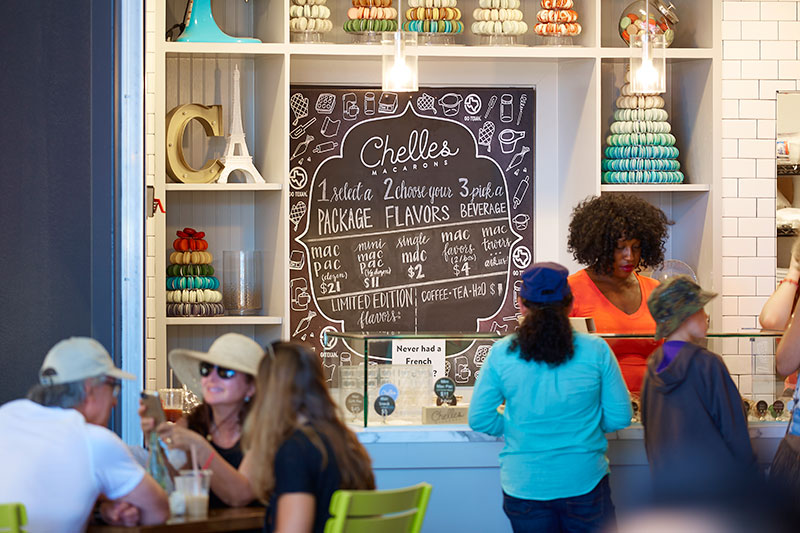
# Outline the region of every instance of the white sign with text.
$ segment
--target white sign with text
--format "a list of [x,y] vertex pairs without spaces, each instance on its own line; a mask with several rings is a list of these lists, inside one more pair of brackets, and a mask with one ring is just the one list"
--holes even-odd
[[432,376],[434,380],[439,378],[445,376],[445,339],[409,339],[405,340],[396,340],[392,341],[392,364],[408,365],[423,364],[427,364],[431,365],[433,374]]

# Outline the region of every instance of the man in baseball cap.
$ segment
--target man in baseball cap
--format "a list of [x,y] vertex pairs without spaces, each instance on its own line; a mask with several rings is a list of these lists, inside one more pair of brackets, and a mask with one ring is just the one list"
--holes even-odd
[[102,498],[101,513],[108,522],[127,525],[161,523],[169,516],[167,494],[137,463],[119,437],[105,427],[120,389],[120,379],[134,380],[134,376],[115,367],[106,349],[93,338],[73,337],[56,343],[47,354],[39,371],[39,383],[29,391],[28,398],[10,402],[0,407],[0,457],[4,458],[3,481],[0,485],[0,501],[24,503],[28,517],[29,532],[68,532],[84,530],[96,502]]

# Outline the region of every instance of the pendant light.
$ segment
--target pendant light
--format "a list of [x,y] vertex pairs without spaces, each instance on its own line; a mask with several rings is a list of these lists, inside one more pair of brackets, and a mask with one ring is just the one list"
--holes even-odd
[[417,49],[418,37],[417,32],[408,32],[402,31],[401,17],[402,13],[400,0],[398,0],[398,26],[395,32],[384,32],[382,36],[382,90],[397,92],[414,92],[418,90],[418,53]]
[[663,34],[656,34],[651,26],[655,23],[650,17],[649,2],[646,1],[645,21],[645,29],[630,37],[630,80],[631,92],[635,94],[658,94],[666,92],[666,66],[665,55],[666,41]]

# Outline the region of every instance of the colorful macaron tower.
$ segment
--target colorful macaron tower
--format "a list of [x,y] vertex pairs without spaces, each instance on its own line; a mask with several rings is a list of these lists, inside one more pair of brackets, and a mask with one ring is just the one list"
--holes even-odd
[[332,23],[329,19],[331,14],[330,9],[325,5],[328,0],[290,0],[289,14],[290,18],[289,23],[293,41],[307,41],[311,42],[318,41],[320,35],[331,31],[333,27]]
[[207,251],[208,243],[204,239],[205,233],[187,227],[176,232],[177,238],[173,243],[174,251],[170,254],[166,280],[167,296],[167,316],[174,317],[219,316],[224,314],[219,280],[213,276],[215,270],[211,265],[214,256]]
[[578,18],[578,13],[573,9],[574,5],[574,0],[541,0],[541,5],[542,9],[538,12],[537,17],[538,22],[534,27],[534,32],[538,35],[545,37],[571,38],[580,34],[582,30],[581,25],[577,22]]
[[[523,20],[523,13],[520,8],[522,0],[479,0],[479,7],[473,11],[474,22],[471,27],[472,33],[481,36],[481,44],[516,44],[516,37],[527,33],[529,27]],[[508,42],[502,42],[503,37],[509,38]]]
[[408,0],[409,7],[405,13],[406,21],[402,27],[406,31],[446,36],[451,36],[462,33],[464,28],[461,18],[461,11],[457,6],[457,0]]
[[663,109],[665,100],[659,95],[649,95],[635,94],[630,91],[629,72],[616,103],[616,109],[607,142],[607,146],[602,164],[602,182],[608,184],[641,183],[675,184],[684,182],[684,174],[680,171],[679,150],[675,147],[676,139],[672,134],[667,112]]
[[392,0],[352,0],[352,7],[348,9],[347,15],[348,19],[344,24],[344,31],[350,33],[396,31],[398,14],[397,9],[392,6]]

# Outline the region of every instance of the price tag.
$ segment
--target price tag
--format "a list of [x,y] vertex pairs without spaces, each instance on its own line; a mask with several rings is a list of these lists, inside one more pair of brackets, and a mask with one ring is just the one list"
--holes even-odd
[[434,391],[437,397],[439,397],[442,401],[446,401],[453,397],[455,392],[455,382],[449,378],[445,377],[437,380],[434,385]]
[[381,386],[379,390],[379,395],[391,397],[394,400],[396,400],[399,394],[399,390],[395,385],[390,383],[386,383]]
[[374,408],[378,415],[383,416],[389,416],[394,412],[395,408],[395,401],[390,396],[384,395],[379,395],[376,399],[374,403]]
[[364,407],[364,399],[362,393],[355,392],[348,395],[345,400],[345,405],[347,410],[353,414],[356,415],[362,412]]

